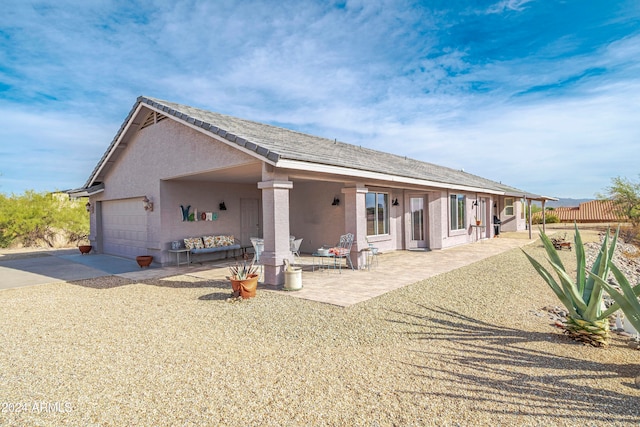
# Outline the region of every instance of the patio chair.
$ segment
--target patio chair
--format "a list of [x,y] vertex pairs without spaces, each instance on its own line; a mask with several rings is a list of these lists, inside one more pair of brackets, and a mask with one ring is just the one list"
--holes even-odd
[[291,251],[293,255],[298,257],[299,259],[300,257],[300,247],[303,240],[301,237],[300,239],[296,239],[291,242]]
[[260,257],[264,249],[264,239],[252,237],[250,240],[252,245],[254,249],[254,255],[252,263],[259,266],[260,270],[260,278],[262,277],[263,271],[263,267],[260,260]]
[[351,250],[353,244],[354,236],[351,232],[341,236],[338,245],[329,251],[334,254],[335,257],[334,262],[338,263],[338,266],[341,271],[342,260],[341,262],[342,257],[346,260],[346,267],[350,267],[353,271],[354,269],[350,256]]

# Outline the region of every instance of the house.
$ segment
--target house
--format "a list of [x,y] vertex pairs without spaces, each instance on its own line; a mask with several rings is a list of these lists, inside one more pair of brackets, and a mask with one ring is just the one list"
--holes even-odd
[[[245,246],[253,235],[264,237],[265,245],[261,260],[264,265],[266,284],[280,284],[284,281],[283,260],[290,257],[289,235],[305,238],[300,251],[310,253],[321,246],[335,244],[341,235],[350,232],[355,236],[351,257],[357,267],[366,261],[362,251],[371,242],[382,251],[403,250],[437,250],[493,237],[493,214],[500,216],[503,231],[525,230],[524,203],[550,199],[464,172],[408,158],[148,97],[139,97],[115,137],[83,187],[69,192],[72,197],[89,197],[92,244],[97,252],[127,257],[148,254],[164,265],[175,261],[176,254],[169,252],[171,242],[188,237],[225,233],[235,235]],[[188,207],[194,221],[184,221],[183,211]]]
[[[600,223],[623,222],[629,221],[629,218],[621,212],[619,207],[615,205],[614,200],[593,200],[588,202],[580,203],[578,207],[559,207],[547,212],[547,215],[556,215],[561,223]],[[533,216],[534,220],[538,219],[540,223],[542,212],[536,212]]]

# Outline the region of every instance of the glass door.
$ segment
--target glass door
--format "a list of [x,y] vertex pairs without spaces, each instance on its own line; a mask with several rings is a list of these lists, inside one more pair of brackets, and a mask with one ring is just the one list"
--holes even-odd
[[478,211],[478,218],[481,222],[481,225],[485,227],[480,229],[480,238],[486,239],[489,236],[491,223],[490,217],[490,213],[488,205],[488,200],[485,196],[480,199],[480,205]]
[[425,220],[425,199],[424,195],[419,197],[410,197],[410,202],[411,222],[410,226],[411,234],[411,238],[409,246],[409,249],[416,248],[427,248],[425,230],[426,221]]

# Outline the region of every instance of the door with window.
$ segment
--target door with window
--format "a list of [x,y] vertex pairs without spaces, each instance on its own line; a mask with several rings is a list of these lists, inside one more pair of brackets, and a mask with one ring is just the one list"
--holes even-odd
[[427,227],[426,214],[426,199],[425,195],[411,195],[409,199],[410,221],[409,227],[410,231],[409,249],[414,249],[427,248],[426,225]]

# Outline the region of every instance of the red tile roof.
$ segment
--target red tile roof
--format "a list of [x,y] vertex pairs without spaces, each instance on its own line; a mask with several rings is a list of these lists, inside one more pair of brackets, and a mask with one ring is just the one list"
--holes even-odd
[[[628,220],[626,216],[617,214],[618,210],[613,201],[609,200],[593,200],[593,201],[582,203],[577,207],[558,207],[551,211],[547,211],[547,215],[554,215],[558,217],[561,222],[576,222],[580,223],[609,222],[624,222]],[[541,212],[533,213],[533,218],[541,217]]]

